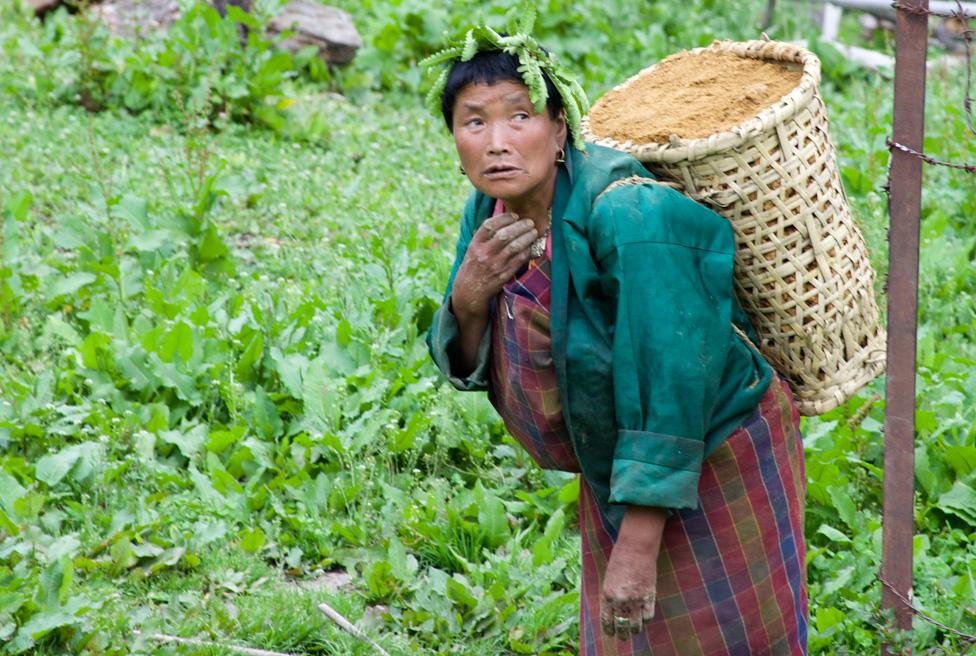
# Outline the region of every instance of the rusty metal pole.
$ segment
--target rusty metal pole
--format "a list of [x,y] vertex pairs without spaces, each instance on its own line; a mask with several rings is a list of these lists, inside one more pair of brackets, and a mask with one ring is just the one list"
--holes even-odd
[[[890,169],[888,306],[886,402],[884,463],[883,552],[881,571],[883,608],[893,609],[897,628],[911,630],[912,612],[904,601],[912,599],[913,519],[916,338],[918,307],[919,228],[921,200],[922,160],[892,148]],[[903,3],[921,11],[898,11],[896,19],[896,47],[894,96],[893,141],[923,152],[924,111],[928,25],[928,0],[911,0]],[[883,653],[890,653],[885,645]]]

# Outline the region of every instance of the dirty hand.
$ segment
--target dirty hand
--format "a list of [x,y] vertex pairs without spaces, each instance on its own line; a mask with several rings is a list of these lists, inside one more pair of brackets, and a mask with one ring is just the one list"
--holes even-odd
[[657,563],[666,515],[664,511],[659,509],[630,506],[627,511],[607,566],[602,589],[600,615],[602,630],[608,635],[615,635],[620,640],[628,640],[643,630],[644,624],[653,618],[656,598]]
[[538,235],[532,219],[523,219],[511,212],[487,218],[475,233],[469,245],[465,256],[455,278],[452,291],[452,309],[456,315],[486,316],[488,312],[488,303],[529,259],[531,245]]

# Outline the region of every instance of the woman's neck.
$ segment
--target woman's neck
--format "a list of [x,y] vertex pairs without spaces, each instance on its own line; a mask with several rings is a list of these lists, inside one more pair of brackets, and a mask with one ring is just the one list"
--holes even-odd
[[554,195],[555,179],[552,186],[548,189],[548,193],[538,194],[528,199],[521,199],[505,202],[506,210],[515,214],[522,218],[530,218],[535,222],[537,231],[541,234],[549,225],[549,213],[552,206]]

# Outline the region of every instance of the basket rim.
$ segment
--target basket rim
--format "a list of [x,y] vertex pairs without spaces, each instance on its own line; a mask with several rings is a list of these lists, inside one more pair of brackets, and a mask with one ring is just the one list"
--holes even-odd
[[[684,140],[674,137],[667,143],[636,144],[629,140],[621,142],[611,137],[601,137],[591,131],[588,114],[582,119],[581,129],[584,140],[627,152],[644,162],[676,163],[682,161],[693,161],[741,147],[748,142],[796,116],[815,96],[821,79],[820,60],[811,50],[795,44],[764,39],[739,42],[728,40],[715,41],[711,45],[684,51],[696,55],[707,53],[730,53],[745,57],[803,65],[800,83],[777,102],[737,125],[706,137]],[[641,77],[653,71],[665,59],[645,68],[612,89],[611,92],[625,89]]]

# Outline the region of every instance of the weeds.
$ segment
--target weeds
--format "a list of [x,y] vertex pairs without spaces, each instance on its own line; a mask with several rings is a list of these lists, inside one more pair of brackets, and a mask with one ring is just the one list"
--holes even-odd
[[[390,8],[367,2],[351,8],[373,45],[341,76],[348,100],[318,94],[326,74],[302,55],[283,59],[254,28],[242,51],[234,18],[194,8],[169,32],[133,44],[93,31],[84,57],[77,19],[61,11],[41,26],[5,5],[0,13],[0,147],[11,156],[0,174],[0,535],[0,650],[6,653],[171,653],[132,630],[227,640],[286,652],[367,654],[369,649],[329,627],[313,609],[320,598],[358,622],[392,654],[572,654],[576,646],[579,572],[575,479],[536,470],[508,437],[483,397],[450,392],[430,365],[422,339],[442,295],[466,185],[455,171],[450,138],[412,92],[411,63],[471,16],[406,0]],[[926,200],[923,240],[915,603],[945,623],[972,632],[976,549],[973,361],[971,184],[948,176]],[[808,476],[807,529],[812,651],[835,654],[876,652],[885,626],[878,609],[883,402],[877,382],[846,406],[805,424]],[[671,6],[556,2],[542,21],[546,39],[599,90],[639,68],[643,60],[717,36],[752,36],[740,12],[760,14],[762,2],[723,12],[710,2]],[[884,262],[883,137],[891,100],[882,84],[836,64],[826,94],[846,182],[877,262]],[[917,649],[957,648],[952,638],[926,624],[910,637]],[[962,125],[957,115],[935,110],[933,139],[948,140]],[[337,570],[349,574],[348,587],[334,591],[311,586]],[[86,84],[103,109],[90,114],[75,96]],[[91,162],[88,172],[57,166],[60,158]],[[472,11],[500,17],[503,3],[489,2]],[[647,27],[620,26],[620,16],[641,16]],[[790,34],[792,16],[770,30]]]

